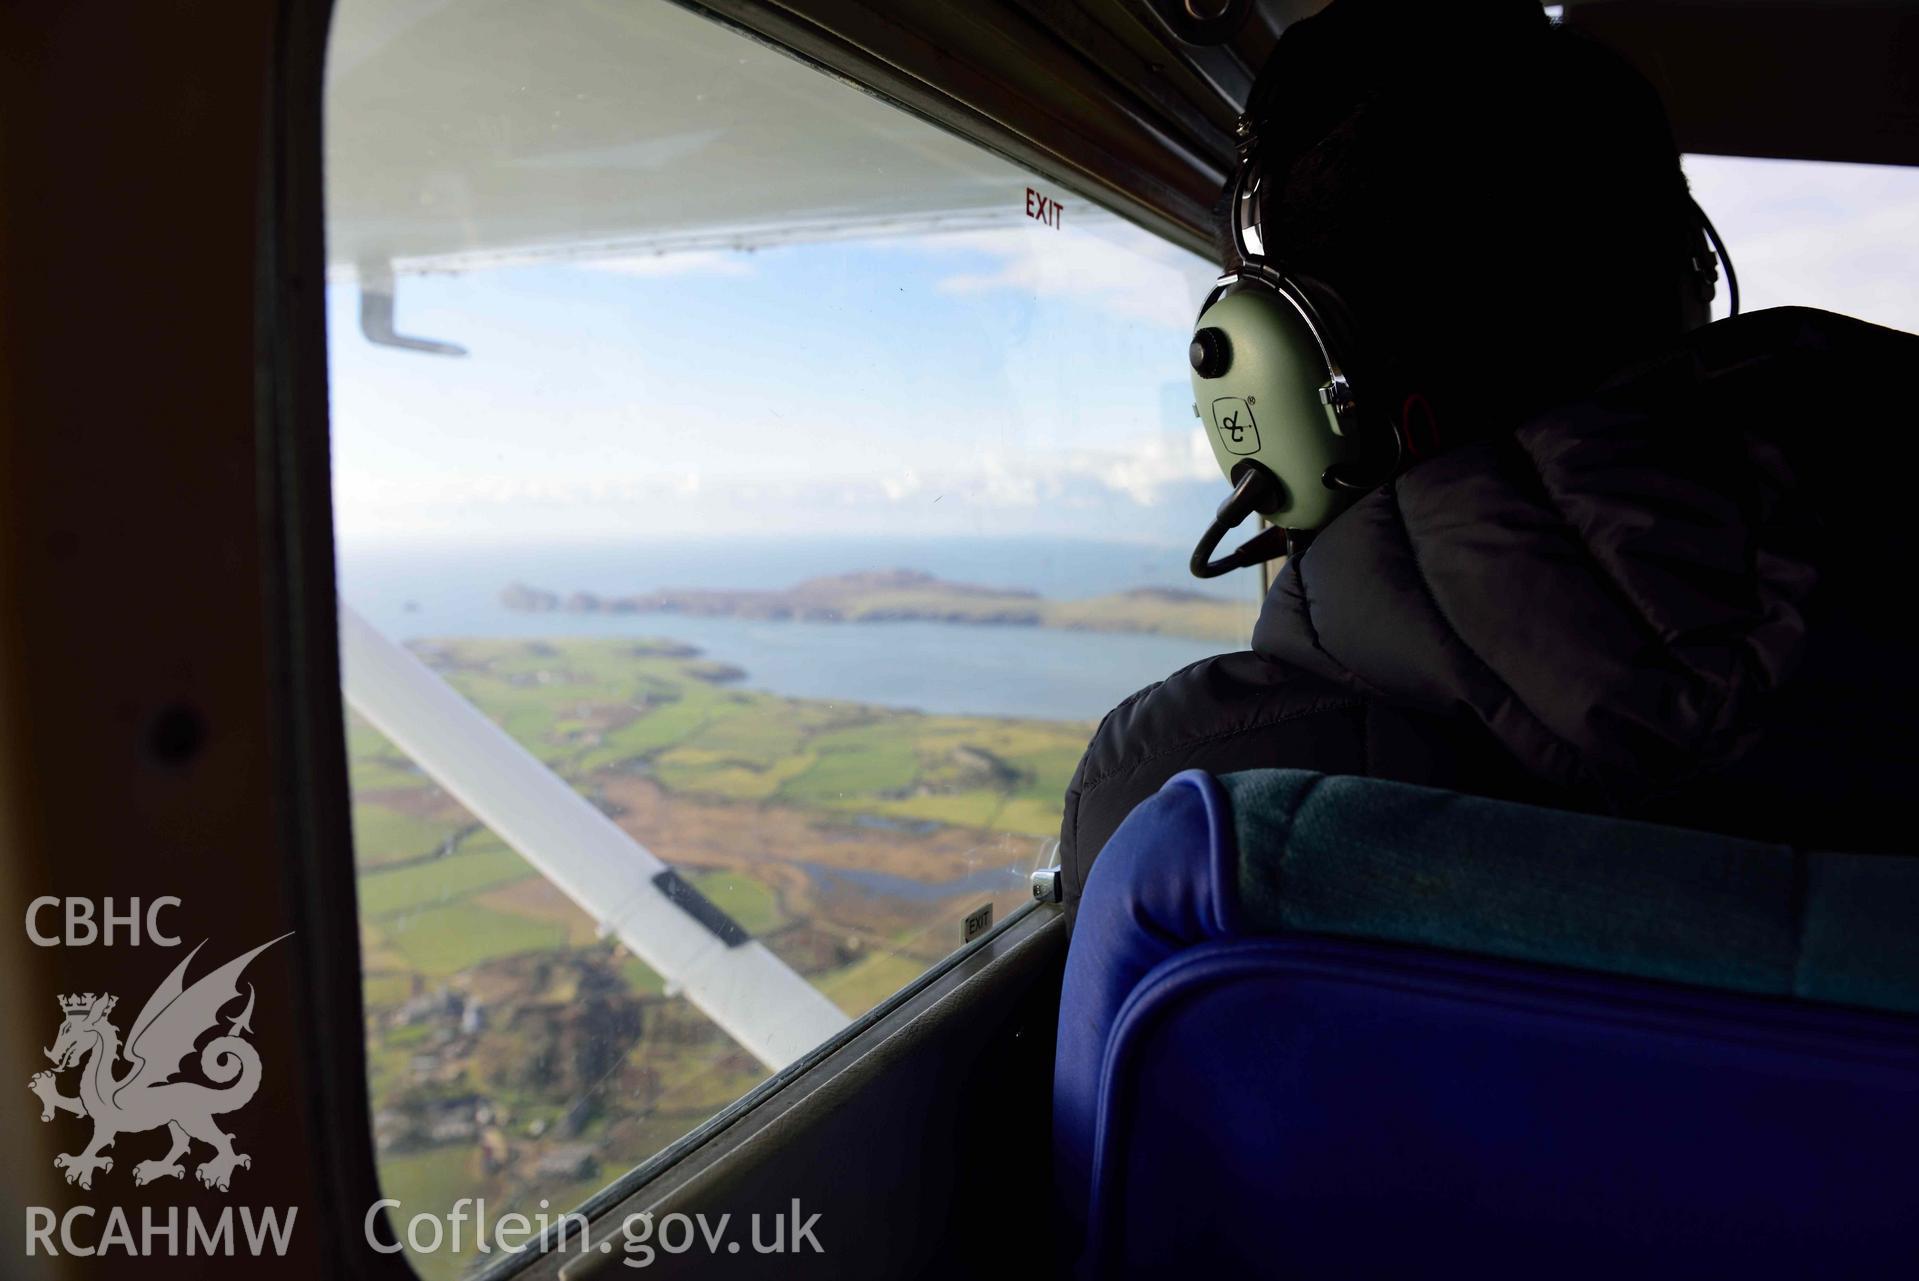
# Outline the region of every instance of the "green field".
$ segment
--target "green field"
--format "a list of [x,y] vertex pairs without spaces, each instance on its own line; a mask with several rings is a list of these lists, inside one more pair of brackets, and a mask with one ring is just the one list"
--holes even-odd
[[828,976],[820,981],[821,990],[850,1015],[862,1014],[919,976],[925,967],[914,959],[894,953],[877,953]]
[[[353,815],[356,861],[364,870],[433,856],[441,851],[459,834],[460,828],[452,823],[411,815],[372,801],[355,804]],[[418,780],[409,780],[404,788],[418,787]],[[363,791],[356,783],[356,792]]]
[[478,890],[526,878],[535,872],[524,860],[489,833],[481,833],[464,842],[448,855],[389,869],[375,870],[360,879],[360,910],[363,920],[381,920],[400,914],[457,902]]
[[406,915],[385,926],[385,937],[421,975],[442,979],[489,959],[563,947],[568,939],[564,926],[531,920],[461,902],[453,903]]

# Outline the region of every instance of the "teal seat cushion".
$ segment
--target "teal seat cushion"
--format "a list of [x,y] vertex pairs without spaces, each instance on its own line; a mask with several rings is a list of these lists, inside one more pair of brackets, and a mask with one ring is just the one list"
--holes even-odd
[[1394,942],[1747,992],[1919,1014],[1919,857],[1816,852],[1618,819],[1571,814],[1378,780],[1263,769],[1223,776],[1237,846],[1240,907],[1249,932],[1300,931]]

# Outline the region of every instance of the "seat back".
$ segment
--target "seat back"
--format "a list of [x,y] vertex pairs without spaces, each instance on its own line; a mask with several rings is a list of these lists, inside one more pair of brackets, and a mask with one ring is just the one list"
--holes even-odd
[[1620,821],[1573,816],[1375,781],[1265,770],[1219,780],[1195,771],[1176,777],[1116,832],[1088,879],[1067,964],[1055,1084],[1055,1152],[1062,1201],[1087,1275],[1131,1275],[1205,1266],[1229,1275],[1421,1275],[1475,1268],[1559,1276],[1634,1272],[1891,1274],[1919,1269],[1919,1238],[1909,1228],[1919,1182],[1919,859],[1815,854]]

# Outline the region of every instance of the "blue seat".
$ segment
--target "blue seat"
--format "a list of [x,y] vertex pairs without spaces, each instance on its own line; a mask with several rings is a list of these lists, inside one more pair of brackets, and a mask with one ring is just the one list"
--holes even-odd
[[1055,1158],[1063,1214],[1084,1276],[1919,1276],[1919,859],[1813,853],[1615,820],[1569,815],[1378,781],[1271,770],[1216,778],[1189,770],[1142,805],[1110,840],[1087,880],[1066,965],[1054,1093]]

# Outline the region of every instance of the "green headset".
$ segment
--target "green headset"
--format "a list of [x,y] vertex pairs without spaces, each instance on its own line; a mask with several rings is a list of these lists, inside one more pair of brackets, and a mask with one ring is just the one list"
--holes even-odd
[[[1255,130],[1249,115],[1237,124],[1238,161],[1228,199],[1228,221],[1235,262],[1202,304],[1189,350],[1195,404],[1217,462],[1233,488],[1193,552],[1189,568],[1196,577],[1210,578],[1301,551],[1310,537],[1360,496],[1392,479],[1406,463],[1409,449],[1392,417],[1368,400],[1362,349],[1351,314],[1331,286],[1286,269],[1267,256],[1260,219],[1262,176]],[[1705,213],[1688,197],[1687,268],[1682,303],[1687,328],[1708,322],[1721,261],[1725,264],[1732,314],[1740,309],[1737,280],[1723,244]],[[1212,557],[1224,535],[1256,512],[1270,525],[1225,557]]]

